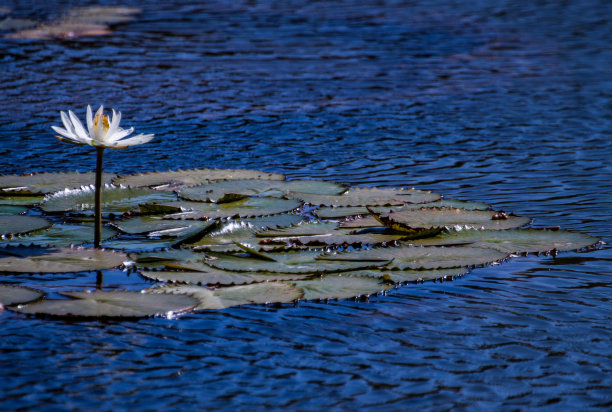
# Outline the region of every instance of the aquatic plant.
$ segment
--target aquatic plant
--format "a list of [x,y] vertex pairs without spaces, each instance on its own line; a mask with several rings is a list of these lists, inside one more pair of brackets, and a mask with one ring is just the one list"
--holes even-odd
[[[545,229],[529,228],[531,219],[503,211],[495,211],[483,203],[444,199],[439,194],[413,189],[350,187],[331,182],[302,180],[286,181],[283,175],[246,170],[195,169],[127,175],[104,174],[105,187],[95,186],[104,193],[104,204],[87,183],[91,173],[50,173],[0,176],[0,273],[16,274],[96,272],[98,290],[102,285],[101,271],[119,267],[136,272],[155,285],[140,291],[107,290],[85,291],[61,291],[59,299],[49,299],[41,291],[0,284],[0,305],[7,309],[31,315],[83,318],[169,316],[189,311],[221,309],[239,305],[353,298],[367,299],[371,294],[384,293],[407,282],[418,283],[428,280],[448,280],[466,274],[473,268],[504,261],[518,254],[560,252],[595,247],[599,241],[591,236],[552,228]],[[62,114],[65,129],[53,128],[68,142],[92,145],[98,150],[143,143],[153,138],[148,134],[121,141],[133,130],[118,129],[120,114],[115,114],[109,123],[100,109],[94,118],[88,109],[88,133],[72,113]],[[93,249],[87,241],[93,225],[96,234]],[[96,180],[102,182],[101,155],[96,170]],[[103,217],[107,223],[99,230]]]
[[111,121],[104,113],[104,107],[100,106],[93,118],[91,106],[88,105],[86,117],[87,131],[83,126],[81,122],[72,111],[68,111],[68,115],[61,110],[60,114],[64,127],[50,126],[59,135],[55,136],[61,141],[79,145],[89,145],[95,147],[97,156],[95,182],[95,221],[94,246],[100,249],[101,235],[101,221],[102,171],[103,153],[105,148],[121,149],[149,142],[153,139],[154,134],[140,134],[126,139],[134,130],[133,128],[125,129],[119,127],[121,112],[112,111],[113,115]]

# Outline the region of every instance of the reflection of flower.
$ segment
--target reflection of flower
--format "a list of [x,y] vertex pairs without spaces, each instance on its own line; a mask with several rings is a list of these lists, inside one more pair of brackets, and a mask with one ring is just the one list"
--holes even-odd
[[60,112],[62,121],[65,129],[55,126],[51,126],[54,131],[59,134],[57,137],[59,140],[81,145],[89,145],[101,148],[109,148],[120,149],[135,145],[146,143],[153,139],[154,134],[140,134],[127,139],[123,139],[133,132],[134,128],[126,129],[119,128],[119,123],[121,119],[121,112],[116,113],[114,109],[111,121],[103,112],[104,108],[101,105],[94,117],[90,106],[88,104],[87,109],[87,132],[81,122],[72,111],[68,111],[68,115],[62,111]]

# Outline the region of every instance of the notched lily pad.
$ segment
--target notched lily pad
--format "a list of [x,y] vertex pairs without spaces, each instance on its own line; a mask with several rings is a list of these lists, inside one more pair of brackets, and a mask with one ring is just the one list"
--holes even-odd
[[288,282],[304,292],[304,300],[344,299],[358,297],[365,295],[369,295],[392,289],[394,286],[385,282],[380,278],[364,276],[353,276],[346,274],[340,274],[336,275],[328,275],[314,279],[292,282]]
[[[171,193],[156,191],[151,189],[141,188],[132,189],[113,186],[105,186],[102,191],[102,209],[103,213],[114,213],[121,214],[139,206],[140,204],[162,202],[170,202],[175,200],[176,196]],[[63,213],[70,212],[92,214],[93,212],[95,197],[93,187],[87,187],[81,189],[60,191],[46,197],[43,201],[40,206],[42,210],[48,213]]]
[[40,217],[23,215],[14,215],[12,216],[0,215],[0,238],[3,238],[8,235],[21,235],[50,227],[52,223],[46,219]]
[[395,283],[418,283],[431,280],[438,280],[442,281],[447,280],[451,280],[457,277],[463,276],[470,271],[467,267],[450,268],[440,269],[425,269],[413,270],[409,269],[401,270],[366,270],[350,272],[346,272],[346,275],[355,276],[367,276],[371,277],[382,278]]
[[170,263],[176,265],[200,261],[206,258],[206,254],[189,249],[169,249],[167,250],[152,252],[130,253],[128,258],[132,259],[138,268],[146,269],[167,268]]
[[298,208],[302,205],[299,201],[292,199],[285,199],[270,197],[254,197],[222,204],[198,202],[182,202],[164,203],[164,205],[177,207],[181,208],[182,212],[166,215],[165,218],[170,219],[208,219],[238,217],[245,218],[249,217],[264,216],[290,212]]
[[[43,173],[38,173],[19,175],[0,175],[0,203],[4,203],[1,198],[5,195],[33,195],[48,194],[68,189],[77,189],[86,186],[92,185],[95,181],[95,172],[89,172],[82,173],[76,172],[58,173],[47,172]],[[111,173],[103,173],[102,180],[103,184],[109,184],[116,175]]]
[[62,299],[44,300],[37,303],[10,308],[24,314],[60,317],[98,318],[136,318],[162,316],[171,317],[178,313],[182,313],[192,309],[199,303],[196,299],[187,295],[169,294],[152,294],[128,291],[98,291],[91,292],[61,292],[61,294],[73,299]]
[[360,188],[350,188],[347,192],[341,195],[333,195],[297,193],[292,193],[291,196],[313,205],[324,206],[345,207],[368,206],[402,205],[408,203],[426,203],[436,201],[442,197],[438,194],[412,189],[400,189]]
[[271,173],[253,170],[233,169],[193,169],[191,170],[183,170],[160,172],[150,172],[142,174],[138,174],[119,176],[113,180],[114,184],[135,187],[148,187],[160,190],[176,190],[184,186],[191,186],[218,180],[243,180],[250,179],[273,180],[284,180],[285,176],[275,173]]
[[20,304],[30,302],[37,300],[43,297],[45,294],[37,290],[20,286],[4,285],[0,285],[0,311],[2,308],[2,306],[7,306],[16,304]]
[[[376,212],[390,212],[389,208],[394,211],[406,209],[412,209],[426,207],[449,207],[470,210],[489,210],[490,206],[484,203],[465,201],[453,199],[440,199],[439,201],[417,204],[409,203],[404,205],[384,208],[385,207],[371,207]],[[313,213],[321,219],[339,219],[351,216],[363,216],[371,214],[365,206],[349,207],[342,207],[324,206],[317,208]],[[381,224],[377,223],[371,226],[378,226]]]
[[220,309],[249,304],[285,303],[294,302],[302,297],[302,292],[290,284],[279,282],[266,282],[247,285],[235,286],[213,289],[196,286],[166,286],[149,290],[153,293],[166,294],[183,294],[191,296],[195,298],[200,302],[195,310]]
[[[17,237],[5,242],[0,241],[0,244],[9,245],[20,245],[25,243],[34,245],[64,247],[81,245],[91,243],[94,235],[94,231],[93,222],[81,222],[77,223],[60,223],[54,224],[51,228],[28,235],[25,237]],[[117,232],[103,225],[101,232],[101,240],[104,242],[117,234]]]
[[[138,271],[144,277],[156,281],[184,284],[205,285],[239,285],[272,281],[298,280],[307,278],[311,275],[298,274],[270,273],[263,272],[257,273],[242,272],[238,273],[216,269],[209,266],[205,268],[198,266],[196,271],[174,270],[150,271]],[[191,264],[187,264],[183,267],[188,268]],[[169,265],[170,268],[175,265]]]
[[291,192],[311,194],[337,195],[342,193],[346,190],[345,186],[335,183],[322,181],[308,180],[281,181],[261,180],[229,180],[227,181],[220,181],[194,186],[183,188],[178,192],[180,197],[188,200],[195,201],[221,203],[225,203],[241,197],[256,196],[261,196],[282,197]]
[[33,246],[29,247],[9,247],[0,249],[0,272],[27,273],[55,273],[89,271],[115,268],[127,261],[127,256],[122,253],[98,249],[72,248],[40,247]]
[[554,251],[558,252],[576,250],[598,244],[598,239],[588,235],[560,230],[532,229],[518,229],[516,230],[470,230],[452,231],[427,239],[422,239],[409,242],[418,245],[458,245],[467,244],[475,246],[492,248],[507,253],[539,253]]
[[211,254],[214,258],[206,262],[211,266],[223,270],[241,272],[265,272],[288,273],[310,273],[314,274],[321,273],[341,272],[345,271],[378,267],[388,263],[388,260],[377,259],[373,261],[362,260],[360,261],[336,261],[316,260],[322,252],[309,250],[307,251],[294,251],[283,253],[271,252],[267,254],[272,257],[275,261],[265,260],[247,255]]
[[530,218],[516,216],[509,213],[490,211],[456,209],[454,208],[422,208],[421,209],[394,211],[387,213],[377,213],[372,210],[372,214],[380,223],[397,231],[413,231],[435,229],[458,228],[462,229],[469,228],[484,230],[505,230],[519,227],[529,224]]
[[475,266],[501,261],[507,258],[509,254],[491,249],[467,246],[444,247],[436,246],[424,247],[401,246],[397,247],[381,248],[331,254],[320,255],[316,260],[333,262],[344,261],[352,262],[365,261],[387,261],[385,268],[393,270],[401,270],[410,269],[414,270],[427,269],[441,269],[454,267]]

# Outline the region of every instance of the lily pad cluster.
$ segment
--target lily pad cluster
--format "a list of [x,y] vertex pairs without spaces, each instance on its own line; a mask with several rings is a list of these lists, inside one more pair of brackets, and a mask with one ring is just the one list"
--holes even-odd
[[69,290],[60,292],[57,298],[48,298],[44,292],[12,285],[0,284],[0,307],[31,315],[88,318],[170,316],[190,311],[220,309],[246,304],[293,303],[301,300],[364,299],[408,283],[451,279],[468,273],[472,268],[504,261],[518,254],[559,252],[593,247],[599,240],[587,235],[560,230],[529,228],[530,218],[490,209],[486,204],[444,198],[438,194],[416,189],[352,187],[333,182],[306,180],[287,180],[280,174],[247,170],[197,169],[127,175],[105,174],[102,207],[104,218],[102,250],[92,248],[94,194],[91,173],[52,173],[0,176],[0,272],[8,274],[84,272],[129,267],[151,283],[151,287],[138,291],[112,290]]

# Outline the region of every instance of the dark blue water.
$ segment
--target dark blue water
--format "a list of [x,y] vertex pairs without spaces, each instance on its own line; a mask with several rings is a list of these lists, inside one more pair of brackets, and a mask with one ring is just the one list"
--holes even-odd
[[[158,136],[151,144],[105,154],[105,169],[121,173],[180,168],[254,168],[283,173],[290,178],[318,178],[359,185],[414,186],[456,198],[478,201],[534,218],[534,227],[557,225],[612,241],[612,19],[610,1],[339,1],[294,1],[135,2],[144,10],[131,22],[115,25],[110,36],[46,40],[0,39],[0,172],[92,170],[95,156],[85,148],[62,144],[55,139],[49,125],[59,125],[59,110],[73,109],[83,119],[86,104],[111,106],[124,112],[123,125]],[[7,311],[0,313],[0,410],[95,408],[99,410],[154,409],[296,410],[519,409],[606,410],[612,405],[612,249],[606,244],[596,251],[516,258],[500,266],[477,269],[456,281],[407,286],[366,302],[301,303],[297,308],[254,306],[199,313],[172,320],[154,319],[131,322],[72,322],[32,319]],[[68,6],[92,6],[92,2],[1,1],[0,6],[13,7],[13,16],[53,22]],[[4,276],[0,281],[47,288],[94,285],[95,273],[54,277]],[[108,272],[105,287],[129,283],[123,272]]]

